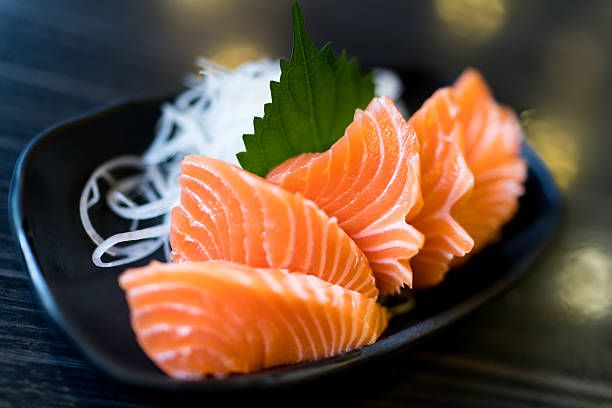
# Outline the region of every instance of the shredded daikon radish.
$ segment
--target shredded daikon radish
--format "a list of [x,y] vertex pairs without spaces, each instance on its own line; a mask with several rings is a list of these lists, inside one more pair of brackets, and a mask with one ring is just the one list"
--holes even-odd
[[[204,155],[237,164],[236,153],[244,150],[242,135],[253,132],[253,118],[264,114],[264,104],[271,102],[269,83],[280,79],[280,65],[278,60],[265,59],[244,64],[233,70],[229,70],[201,57],[197,62],[201,69],[202,79],[188,81],[188,89],[179,95],[173,103],[165,103],[162,107],[162,114],[158,122],[152,143],[142,157],[132,156],[117,157],[104,163],[95,170],[85,185],[81,195],[79,208],[81,220],[86,233],[97,246],[92,255],[93,263],[100,267],[110,267],[126,264],[145,258],[163,247],[167,261],[169,257],[170,210],[179,202],[180,190],[177,181],[181,161],[186,154]],[[89,213],[94,205],[105,205],[113,214],[130,221],[129,231],[116,233],[104,239],[93,226]],[[379,68],[373,71],[377,95],[386,95],[398,103],[403,89],[401,81],[394,72]],[[107,186],[106,201],[100,203],[102,182]],[[118,180],[114,173],[130,170],[130,175]],[[146,226],[141,227],[142,221],[147,221]]]

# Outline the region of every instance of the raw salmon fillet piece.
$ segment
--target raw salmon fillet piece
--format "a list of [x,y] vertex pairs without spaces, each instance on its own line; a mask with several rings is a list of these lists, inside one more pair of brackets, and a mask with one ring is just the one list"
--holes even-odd
[[[527,168],[525,161],[520,156],[522,133],[517,117],[511,109],[497,105],[483,77],[475,69],[468,69],[461,75],[453,86],[453,93],[458,106],[457,118],[464,130],[464,154],[468,165],[474,175],[474,187],[469,199],[452,213],[474,240],[474,248],[471,254],[478,252],[485,246],[498,238],[502,226],[513,217],[518,208],[518,199],[524,192],[523,184],[526,178]],[[455,259],[454,264],[459,264],[465,261],[467,257]]]
[[126,271],[119,278],[120,285],[125,291],[130,310],[132,327],[143,350],[163,371],[174,378],[197,379],[210,375],[222,377],[232,373],[247,373],[274,366],[312,360],[332,355],[375,342],[387,325],[387,312],[374,299],[310,275],[278,269],[262,269],[229,262],[207,262],[183,264],[170,263],[164,264],[155,261],[147,266]]
[[474,177],[465,160],[461,147],[463,140],[463,129],[457,118],[458,109],[450,88],[442,88],[434,93],[410,119],[409,124],[415,129],[420,145],[421,173],[421,188],[423,196],[423,206],[421,212],[411,220],[411,224],[425,235],[425,242],[423,248],[410,262],[414,276],[413,288],[422,289],[437,285],[442,281],[454,256],[463,256],[471,250],[474,244],[473,240],[452,215],[452,210],[468,198],[474,184]]
[[424,236],[408,222],[422,207],[420,184],[419,143],[412,127],[408,125],[389,98],[374,98],[365,111],[357,109],[353,121],[348,127],[344,135],[328,151],[321,153],[307,153],[288,160],[275,168],[267,176],[267,180],[287,190],[302,194],[313,201],[330,216],[337,218],[341,228],[345,230],[366,255],[374,272],[377,286],[382,294],[397,293],[403,285],[412,286],[412,274],[409,263],[411,259],[423,245]]
[[337,284],[375,298],[378,294],[372,271],[362,251],[338,225],[336,220],[328,216],[311,201],[281,188],[236,166],[223,161],[202,156],[188,156],[182,161],[179,179],[181,190],[180,204],[172,210],[170,240],[173,251],[172,256],[175,262],[192,262],[213,260],[230,261],[255,267],[284,268],[314,275],[333,284]]

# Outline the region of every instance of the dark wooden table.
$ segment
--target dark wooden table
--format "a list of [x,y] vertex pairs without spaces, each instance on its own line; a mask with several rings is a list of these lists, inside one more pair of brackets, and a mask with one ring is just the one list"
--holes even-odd
[[[317,44],[333,39],[337,49],[346,48],[365,64],[424,67],[451,79],[467,64],[482,68],[500,99],[514,106],[521,113],[527,136],[551,166],[567,200],[564,222],[556,240],[517,286],[437,337],[388,359],[328,380],[333,393],[320,398],[364,406],[567,407],[612,407],[612,112],[612,6],[611,2],[539,2],[455,0],[428,2],[302,1],[308,29]],[[152,1],[0,0],[0,407],[69,406],[143,407],[148,406],[208,405],[237,397],[155,396],[114,383],[84,361],[49,322],[35,300],[7,227],[7,197],[12,169],[19,152],[32,137],[47,126],[117,98],[177,89],[198,55],[207,55],[227,64],[263,55],[286,56],[290,49],[290,9],[287,1],[185,0]],[[287,405],[303,400],[299,391],[291,391]],[[315,397],[325,389],[309,388],[301,391]]]

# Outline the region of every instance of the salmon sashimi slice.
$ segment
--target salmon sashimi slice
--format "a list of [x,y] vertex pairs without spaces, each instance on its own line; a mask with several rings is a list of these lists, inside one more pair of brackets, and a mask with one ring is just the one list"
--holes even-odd
[[188,156],[182,161],[179,182],[181,189],[180,204],[172,210],[170,239],[173,261],[182,263],[215,260],[236,262],[255,267],[282,268],[307,273],[374,298],[378,295],[372,271],[364,254],[345,232],[339,227],[336,219],[328,216],[311,201],[298,194],[292,193],[227,162],[202,156]]
[[[518,199],[524,192],[523,184],[526,178],[527,168],[525,161],[520,156],[522,133],[517,117],[511,109],[497,105],[483,77],[474,69],[468,69],[461,75],[453,86],[453,93],[459,109],[456,117],[464,129],[464,152],[467,163],[474,175],[474,187],[469,199],[454,212],[455,217],[474,240],[474,253],[498,238],[502,226],[513,217],[518,208]],[[466,257],[457,259],[452,263],[457,265],[465,261]]]
[[328,151],[321,153],[307,153],[288,160],[275,168],[267,175],[267,179],[287,190],[302,194],[313,201],[330,216],[337,218],[339,224],[357,244],[366,255],[374,272],[377,286],[383,295],[396,293],[405,285],[412,286],[412,274],[409,263],[411,259],[423,245],[424,237],[420,232],[407,222],[418,213],[422,205],[420,185],[419,143],[412,127],[408,125],[389,98],[380,97],[373,99],[365,111],[357,109],[353,121],[348,127],[344,135]]
[[410,119],[409,124],[415,129],[420,145],[421,173],[421,188],[423,196],[423,206],[421,212],[410,223],[425,235],[424,248],[410,261],[414,277],[413,288],[422,289],[437,285],[442,281],[454,256],[463,256],[471,250],[474,244],[473,240],[452,215],[452,209],[470,196],[474,183],[474,178],[465,160],[461,147],[463,140],[463,129],[456,117],[458,110],[450,88],[442,88],[434,93]]
[[187,379],[198,379],[208,375],[222,377],[232,373],[247,373],[270,367],[317,359],[374,343],[385,329],[388,319],[386,310],[372,298],[307,274],[293,273],[280,269],[262,269],[229,262],[165,263],[153,262],[147,266],[128,270],[119,277],[120,286],[125,290],[130,311],[132,327],[143,350],[163,371],[174,378]]

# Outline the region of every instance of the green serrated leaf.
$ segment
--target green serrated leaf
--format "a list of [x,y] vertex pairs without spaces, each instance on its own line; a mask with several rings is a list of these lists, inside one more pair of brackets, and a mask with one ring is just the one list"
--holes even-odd
[[321,55],[323,59],[327,61],[330,66],[334,66],[335,60],[333,49],[331,42],[328,42],[328,43],[324,45],[320,52]]
[[254,118],[254,132],[243,136],[246,151],[238,153],[238,160],[244,169],[264,177],[274,167],[288,159],[307,152],[321,152],[326,150],[343,135],[345,129],[352,120],[356,108],[364,108],[374,96],[374,86],[371,74],[363,75],[355,59],[348,60],[345,51],[336,60],[331,43],[326,44],[320,51],[314,46],[307,35],[301,11],[297,3],[293,4],[293,23],[294,39],[292,55],[290,61],[280,60],[281,73],[280,82],[270,82],[272,102],[265,105],[263,118]]

